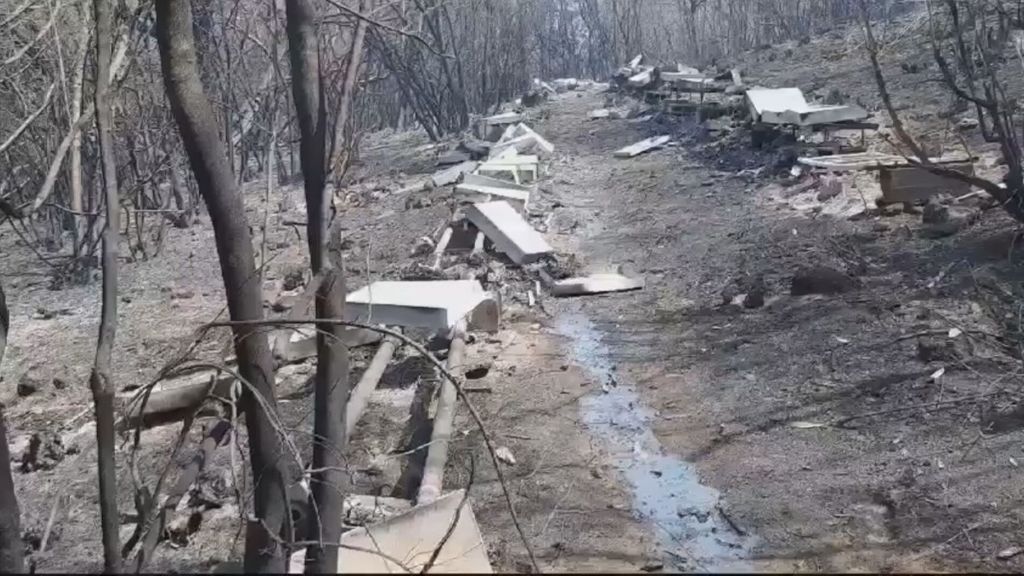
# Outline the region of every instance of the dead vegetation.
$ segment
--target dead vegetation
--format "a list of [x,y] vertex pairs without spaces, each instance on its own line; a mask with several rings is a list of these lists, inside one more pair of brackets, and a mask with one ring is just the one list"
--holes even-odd
[[[0,482],[0,569],[67,569],[101,569],[84,561],[103,546],[105,572],[159,569],[333,572],[340,567],[427,570],[450,561],[476,570],[607,569],[933,569],[1019,562],[1019,490],[982,465],[1020,466],[1004,448],[1022,428],[1020,370],[1024,358],[1015,221],[1021,220],[1022,173],[1017,115],[1020,15],[1011,2],[830,0],[811,4],[720,0],[434,1],[333,0],[77,2],[8,1],[0,21],[0,202],[0,273],[0,358],[13,400],[0,417],[1,454],[13,463]],[[414,546],[408,537],[377,547],[386,530],[419,530],[430,525],[430,537]],[[793,474],[806,476],[807,497],[794,492]],[[580,303],[555,298],[612,294]]]

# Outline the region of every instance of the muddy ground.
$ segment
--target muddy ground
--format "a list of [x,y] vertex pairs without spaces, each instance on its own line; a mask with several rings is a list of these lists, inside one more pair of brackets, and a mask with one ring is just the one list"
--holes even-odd
[[[564,259],[573,254],[581,270],[621,269],[648,282],[641,292],[564,301],[545,298],[527,308],[522,273],[492,264],[487,276],[507,284],[502,332],[476,335],[467,362],[490,366],[471,395],[496,441],[516,456],[504,473],[524,531],[545,571],[726,570],[867,571],[1024,570],[1024,555],[1000,561],[999,552],[1020,544],[1024,421],[994,417],[1011,411],[1019,394],[1020,358],[1015,352],[1020,282],[1016,225],[996,208],[953,237],[925,238],[919,213],[858,205],[878,184],[861,178],[847,197],[827,202],[784,196],[793,185],[772,154],[755,155],[745,148],[742,132],[717,143],[680,119],[587,121],[587,112],[604,104],[605,96],[592,90],[564,94],[530,113],[531,124],[558,148],[537,195],[534,220]],[[48,271],[7,226],[0,233],[0,265],[12,310],[11,343],[2,373],[13,457],[19,459],[31,433],[64,433],[49,469],[25,471],[14,461],[27,544],[39,571],[101,569],[87,381],[99,312],[98,285],[49,290]],[[414,259],[408,251],[420,236],[436,235],[451,212],[445,190],[405,191],[430,171],[438,148],[416,134],[379,134],[368,139],[352,185],[335,195],[349,238],[346,259],[352,286],[400,275]],[[187,230],[170,230],[159,257],[125,264],[115,367],[119,387],[142,385],[151,379],[194,328],[220,314],[223,304],[209,220]],[[423,404],[437,383],[422,360],[402,350],[352,440],[349,489],[364,493],[410,497],[429,426]],[[153,569],[208,570],[238,557],[233,469],[244,478],[244,433],[238,454],[222,448],[194,497],[204,516],[198,530],[160,546]],[[524,570],[530,567],[477,430],[464,410],[459,412],[445,486],[469,487],[492,562],[498,571]],[[817,40],[744,55],[764,85],[826,83],[862,100],[871,98],[855,50],[823,53]],[[247,204],[259,247],[265,209],[269,206],[267,298],[271,305],[284,279],[303,264],[302,206],[299,188],[279,185],[265,204],[263,182],[246,185]],[[284,368],[278,378],[284,418],[307,459],[310,363]],[[826,265],[855,279],[841,294],[790,296],[790,285],[799,268]],[[144,432],[137,470],[152,484],[179,429],[165,427]],[[682,144],[630,160],[612,159],[613,150],[660,132],[672,133]],[[128,442],[118,453],[122,511],[134,513]],[[942,127],[944,99],[930,96],[915,110],[915,121]],[[763,308],[724,303],[761,287],[766,298]],[[55,501],[58,513],[45,553],[37,549]],[[224,336],[202,346],[202,358],[223,358]],[[354,350],[353,375],[358,375],[372,350]],[[915,83],[900,81],[895,95],[910,101]],[[37,391],[19,395],[18,383],[36,383]]]

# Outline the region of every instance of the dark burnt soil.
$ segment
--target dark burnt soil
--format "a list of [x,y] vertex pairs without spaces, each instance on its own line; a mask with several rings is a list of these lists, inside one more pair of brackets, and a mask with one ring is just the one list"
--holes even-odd
[[[922,238],[920,214],[863,215],[853,221],[794,210],[767,200],[763,190],[772,180],[724,171],[702,152],[670,148],[631,160],[612,160],[612,151],[666,128],[625,121],[586,121],[586,111],[601,105],[598,98],[565,98],[553,105],[549,121],[538,127],[559,149],[550,192],[580,223],[571,236],[555,236],[556,246],[599,268],[617,264],[647,279],[647,289],[637,294],[599,297],[558,305],[558,314],[586,314],[598,329],[622,385],[632,385],[652,415],[648,420],[664,449],[695,463],[704,483],[718,489],[734,523],[758,538],[751,567],[802,570],[1021,570],[1021,558],[997,560],[998,553],[1019,543],[1024,492],[1019,481],[1024,421],[1017,417],[995,418],[1014,409],[1020,394],[1020,359],[1014,350],[1021,272],[1014,248],[1016,224],[999,210],[986,211],[978,225],[942,241]],[[790,296],[790,282],[800,268],[826,265],[854,278],[856,287],[837,295]],[[736,295],[762,284],[766,305],[755,309],[723,304],[723,291]]]

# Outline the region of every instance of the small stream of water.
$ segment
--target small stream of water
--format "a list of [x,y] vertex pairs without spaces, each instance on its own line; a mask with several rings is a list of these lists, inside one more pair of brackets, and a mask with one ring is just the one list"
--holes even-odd
[[693,465],[665,451],[650,428],[654,414],[643,405],[633,386],[617,380],[611,355],[600,334],[588,317],[579,312],[567,312],[557,316],[556,327],[559,334],[570,339],[573,359],[589,371],[595,380],[601,384],[603,392],[581,399],[582,418],[589,431],[609,448],[616,467],[629,483],[632,492],[634,514],[652,526],[664,551],[666,567],[694,571],[750,571],[745,559],[754,542],[752,537],[739,535],[717,509],[720,496],[718,491],[702,483]]

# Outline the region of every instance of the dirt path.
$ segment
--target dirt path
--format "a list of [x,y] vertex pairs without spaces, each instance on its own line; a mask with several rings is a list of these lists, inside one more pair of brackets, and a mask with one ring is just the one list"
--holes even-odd
[[[894,338],[926,323],[929,308],[961,309],[971,303],[963,292],[922,295],[921,287],[951,258],[964,258],[964,250],[946,256],[929,242],[891,232],[913,224],[913,215],[857,221],[807,217],[764,201],[762,182],[718,172],[681,149],[668,149],[631,160],[614,160],[612,151],[660,131],[654,122],[586,121],[586,111],[601,106],[601,95],[558,97],[536,128],[558,147],[549,180],[541,186],[541,201],[554,206],[547,237],[560,251],[575,254],[585,267],[603,269],[618,265],[647,279],[647,289],[639,293],[544,303],[553,316],[542,323],[537,348],[564,356],[572,374],[590,384],[577,403],[569,376],[553,380],[565,399],[546,418],[568,418],[584,428],[602,459],[587,465],[603,467],[648,537],[643,544],[666,569],[837,571],[841,570],[1012,569],[1013,564],[994,560],[998,552],[1013,544],[1020,525],[1021,483],[1010,481],[1019,450],[1001,438],[974,452],[971,408],[951,412],[901,412],[899,408],[977,392],[983,381],[961,372],[938,390],[927,384],[934,367],[916,357],[914,343],[891,344]],[[798,265],[862,266],[863,289],[840,297],[790,297],[788,282]],[[767,287],[767,306],[754,310],[720,305],[722,288],[736,278],[762,277]],[[610,478],[563,474],[558,482],[593,499]],[[587,516],[565,526],[581,540],[607,533],[609,518]],[[843,429],[822,426],[842,417],[877,411],[887,415]],[[538,542],[564,552],[560,557],[593,558],[573,543]],[[525,452],[550,450],[549,431],[516,447]],[[996,213],[979,237],[1002,225]],[[614,549],[616,541],[598,536],[599,542]],[[985,255],[967,254],[968,261],[985,261]],[[620,517],[614,530],[633,525]],[[973,246],[975,235],[959,241]],[[814,427],[792,427],[803,420]],[[930,259],[914,260],[926,250]]]

